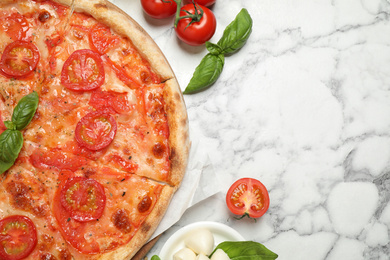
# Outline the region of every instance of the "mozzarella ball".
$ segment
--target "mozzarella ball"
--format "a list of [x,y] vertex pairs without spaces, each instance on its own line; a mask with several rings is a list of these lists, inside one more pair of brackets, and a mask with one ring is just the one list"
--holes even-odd
[[230,260],[229,256],[221,249],[217,249],[214,253],[211,258],[211,260]]
[[196,255],[191,249],[187,248],[184,248],[180,250],[173,255],[173,260],[196,260]]
[[202,253],[198,255],[197,254],[196,260],[209,260],[209,258],[203,254]]
[[212,253],[214,246],[214,238],[212,233],[207,229],[199,229],[195,231],[184,241],[186,246],[194,251],[195,253],[200,254],[209,255]]

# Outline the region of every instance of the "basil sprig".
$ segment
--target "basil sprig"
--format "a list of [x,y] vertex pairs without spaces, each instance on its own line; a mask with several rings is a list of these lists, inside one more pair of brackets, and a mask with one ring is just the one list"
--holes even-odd
[[262,260],[274,260],[279,256],[273,252],[260,243],[252,241],[227,241],[219,244],[214,250],[210,256],[211,257],[217,249],[221,249],[228,255],[231,260],[255,260],[253,259]]
[[18,156],[23,145],[23,135],[21,132],[31,121],[35,114],[36,110],[38,106],[39,98],[37,92],[34,91],[28,95],[24,96],[18,103],[13,112],[11,121],[5,121],[4,124],[7,128],[0,136],[0,174],[3,173],[11,167],[14,163]]
[[215,83],[222,72],[225,60],[225,55],[230,55],[234,53],[244,46],[252,31],[252,20],[247,10],[243,8],[236,17],[225,29],[223,35],[217,44],[206,42],[206,47],[209,52],[201,61],[199,65],[197,66],[193,75],[183,94],[192,94],[203,90]]

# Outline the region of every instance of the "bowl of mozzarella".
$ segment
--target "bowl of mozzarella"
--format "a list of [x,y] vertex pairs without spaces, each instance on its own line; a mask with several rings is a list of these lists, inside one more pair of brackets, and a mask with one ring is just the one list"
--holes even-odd
[[190,224],[178,230],[168,239],[161,250],[159,255],[162,260],[228,260],[230,259],[226,253],[222,250],[218,249],[213,253],[216,246],[220,243],[226,241],[244,241],[244,239],[237,231],[226,225],[221,223],[208,221],[203,221]]

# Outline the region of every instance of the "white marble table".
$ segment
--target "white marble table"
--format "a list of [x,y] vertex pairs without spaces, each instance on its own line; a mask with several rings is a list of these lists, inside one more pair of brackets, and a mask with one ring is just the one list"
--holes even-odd
[[[197,204],[186,212],[179,222],[165,233],[149,255],[157,254],[168,237],[181,226],[201,220],[210,220],[225,223],[237,230],[248,240],[254,240],[262,243],[279,255],[279,260],[330,260],[389,259],[390,253],[390,66],[390,0],[254,0],[218,0],[213,9],[218,22],[217,31],[211,42],[218,41],[224,29],[242,8],[247,8],[253,19],[253,32],[247,44],[238,53],[226,58],[223,74],[213,87],[198,94],[185,96],[191,127],[191,138],[208,157],[220,181],[216,186],[221,192]],[[111,0],[138,21],[162,49],[176,74],[183,90],[189,81],[196,66],[207,52],[205,47],[190,47],[180,42],[176,37],[171,20],[153,20],[144,15],[138,0]],[[249,176],[261,180],[269,189],[271,204],[268,212],[255,223],[250,219],[235,220],[225,206],[225,192],[236,179]]]

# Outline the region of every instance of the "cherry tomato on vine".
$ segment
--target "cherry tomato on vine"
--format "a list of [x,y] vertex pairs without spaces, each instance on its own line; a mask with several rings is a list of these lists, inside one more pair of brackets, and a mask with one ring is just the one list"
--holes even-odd
[[207,41],[214,35],[216,28],[216,20],[215,16],[211,10],[204,6],[191,4],[187,4],[182,7],[180,13],[180,17],[187,16],[188,14],[187,12],[194,14],[198,13],[200,15],[203,9],[203,15],[198,22],[190,18],[183,18],[179,20],[175,29],[177,35],[179,39],[188,44],[195,46],[204,44]]
[[160,19],[166,18],[171,16],[176,13],[177,7],[177,3],[172,0],[141,0],[141,4],[146,14],[153,18]]
[[194,0],[194,2],[200,5],[207,6],[205,7],[210,7],[212,5],[217,1],[215,0]]
[[226,202],[229,209],[232,213],[236,215],[247,216],[251,218],[259,218],[268,210],[270,202],[268,192],[265,186],[259,181],[255,179],[251,178],[242,178],[233,183],[229,189],[226,196]]

